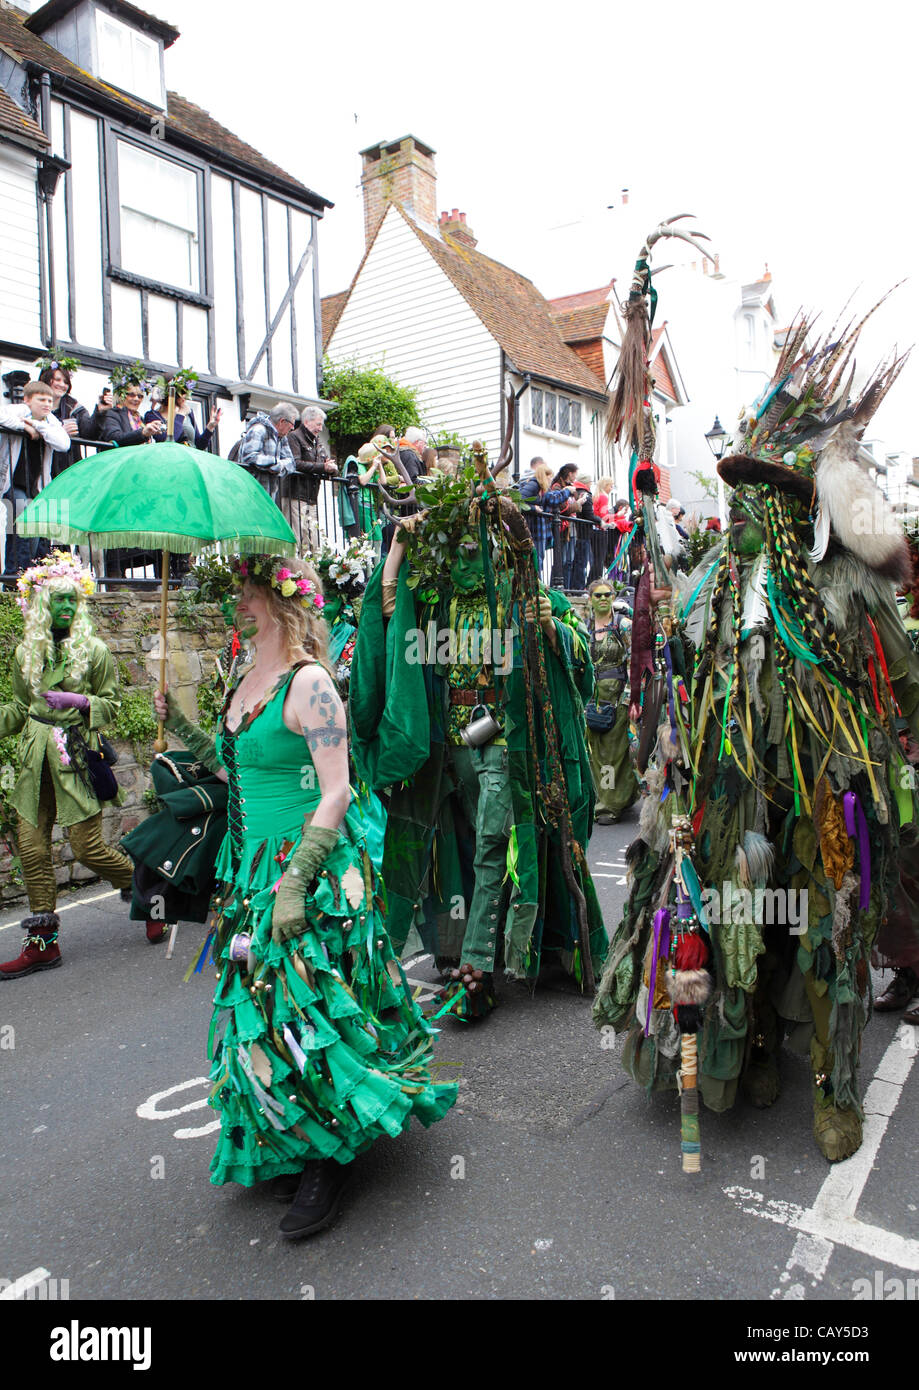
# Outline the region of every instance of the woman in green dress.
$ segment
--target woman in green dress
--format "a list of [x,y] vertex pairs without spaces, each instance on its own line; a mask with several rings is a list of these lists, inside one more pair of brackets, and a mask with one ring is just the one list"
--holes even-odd
[[618,821],[639,796],[640,789],[630,758],[628,736],[628,710],[622,699],[628,676],[629,643],[613,607],[613,589],[608,579],[594,581],[588,591],[591,656],[594,665],[596,681],[593,704],[600,709],[604,704],[612,706],[610,727],[605,730],[593,727],[588,719],[588,749],[596,796],[594,819],[601,824],[611,824]]
[[365,828],[349,787],[345,713],[328,668],[320,585],[305,563],[255,555],[235,566],[242,585],[235,618],[242,637],[255,643],[256,659],[227,697],[214,744],[157,695],[157,711],[197,756],[223,768],[229,785],[228,832],[218,857],[214,903],[218,981],[209,1044],[214,1085],[210,1102],[221,1114],[221,1132],[211,1166],[211,1182],[252,1184],[271,1178],[279,1201],[297,1193],[279,1228],[287,1239],[318,1232],[335,1218],[351,1160],[382,1134],[399,1135],[415,1115],[425,1126],[442,1117],[456,1099],[456,1086],[433,1085],[428,1071],[433,1032],[416,1007],[384,927],[382,890],[366,847]]

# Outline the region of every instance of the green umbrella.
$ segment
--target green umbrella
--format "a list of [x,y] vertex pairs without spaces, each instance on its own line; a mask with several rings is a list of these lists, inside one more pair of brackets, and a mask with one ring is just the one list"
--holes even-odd
[[[110,449],[87,458],[65,470],[26,506],[16,524],[22,536],[43,536],[55,542],[77,544],[95,539],[105,548],[125,547],[154,548],[163,550],[161,609],[160,689],[165,689],[167,596],[170,552],[193,553],[215,544],[232,553],[296,554],[296,537],[277,506],[253,477],[237,463],[172,442]],[[158,752],[165,749],[162,724],[156,744]]]
[[192,553],[218,542],[235,553],[295,554],[297,538],[264,488],[240,465],[206,452],[171,442],[105,450],[69,467],[55,479],[24,509],[17,528],[23,536],[44,536],[59,543],[79,543],[92,537],[107,549],[126,546]]

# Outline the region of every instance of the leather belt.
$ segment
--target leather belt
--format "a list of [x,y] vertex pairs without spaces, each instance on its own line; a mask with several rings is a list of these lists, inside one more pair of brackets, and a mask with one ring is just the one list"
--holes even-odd
[[449,693],[449,701],[450,705],[471,706],[482,704],[494,704],[496,700],[496,693],[493,687],[483,687],[475,690],[451,689]]

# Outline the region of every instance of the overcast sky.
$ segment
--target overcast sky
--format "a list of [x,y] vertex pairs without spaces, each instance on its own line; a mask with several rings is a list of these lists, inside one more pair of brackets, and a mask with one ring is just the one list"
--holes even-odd
[[[854,307],[864,310],[897,280],[909,280],[878,312],[859,356],[865,368],[890,348],[914,343],[919,315],[915,10],[901,0],[799,0],[629,3],[501,4],[494,0],[433,4],[428,0],[303,5],[299,0],[147,0],[147,8],[176,25],[183,35],[167,54],[167,82],[314,190],[335,202],[320,227],[320,281],[323,295],[347,287],[364,248],[358,150],[411,133],[436,150],[439,207],[464,210],[482,251],[529,277],[549,298],[628,278],[635,250],[617,250],[615,224],[623,186],[654,223],[676,212],[694,212],[730,276],[757,280],[768,262],[780,317],[788,319],[801,304],[834,315],[854,290]],[[919,455],[919,350],[875,421],[889,449]],[[666,316],[666,279],[661,277],[661,310]]]

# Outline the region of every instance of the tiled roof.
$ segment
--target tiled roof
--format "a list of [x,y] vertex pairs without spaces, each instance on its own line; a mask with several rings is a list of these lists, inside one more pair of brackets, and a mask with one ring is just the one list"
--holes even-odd
[[604,304],[608,302],[610,293],[615,285],[615,280],[611,280],[609,284],[594,290],[586,291],[550,300],[549,302],[553,312],[562,312]]
[[[679,398],[662,348],[652,358],[650,365],[650,372],[654,379],[656,389],[676,403]],[[662,325],[652,331],[652,355],[658,346],[666,325]]]
[[[572,344],[602,338],[610,306],[605,302],[594,305],[588,305],[559,312],[553,306],[552,317],[564,342]],[[558,301],[549,301],[554,306]]]
[[396,208],[519,372],[532,374],[596,396],[605,395],[595,375],[563,341],[554,322],[550,305],[530,281],[497,262],[449,237],[445,241],[421,229],[396,202]]
[[[222,126],[205,111],[178,94],[169,91],[165,123],[167,141],[180,145],[189,142],[202,147],[216,165],[223,158],[271,181],[282,184],[292,193],[317,206],[331,206],[328,200],[315,193]],[[25,26],[27,15],[22,11],[0,5],[0,43],[22,62],[33,62],[49,72],[60,81],[77,84],[87,92],[116,105],[128,121],[141,117],[147,123],[157,109],[132,97],[101,81],[71,62]]]
[[174,131],[210,148],[218,159],[222,153],[233,160],[286,184],[300,193],[308,195],[309,200],[321,206],[332,207],[331,202],[308,188],[278,166],[268,160],[256,150],[217,122],[209,113],[178,94],[170,91],[168,97],[166,132]]
[[4,90],[0,87],[0,135],[16,143],[26,145],[40,151],[46,150],[50,145],[50,141],[38,124],[21,109]]
[[321,318],[323,351],[325,351],[341,315],[342,311],[350,293],[350,288],[341,292],[324,297],[321,301]]

